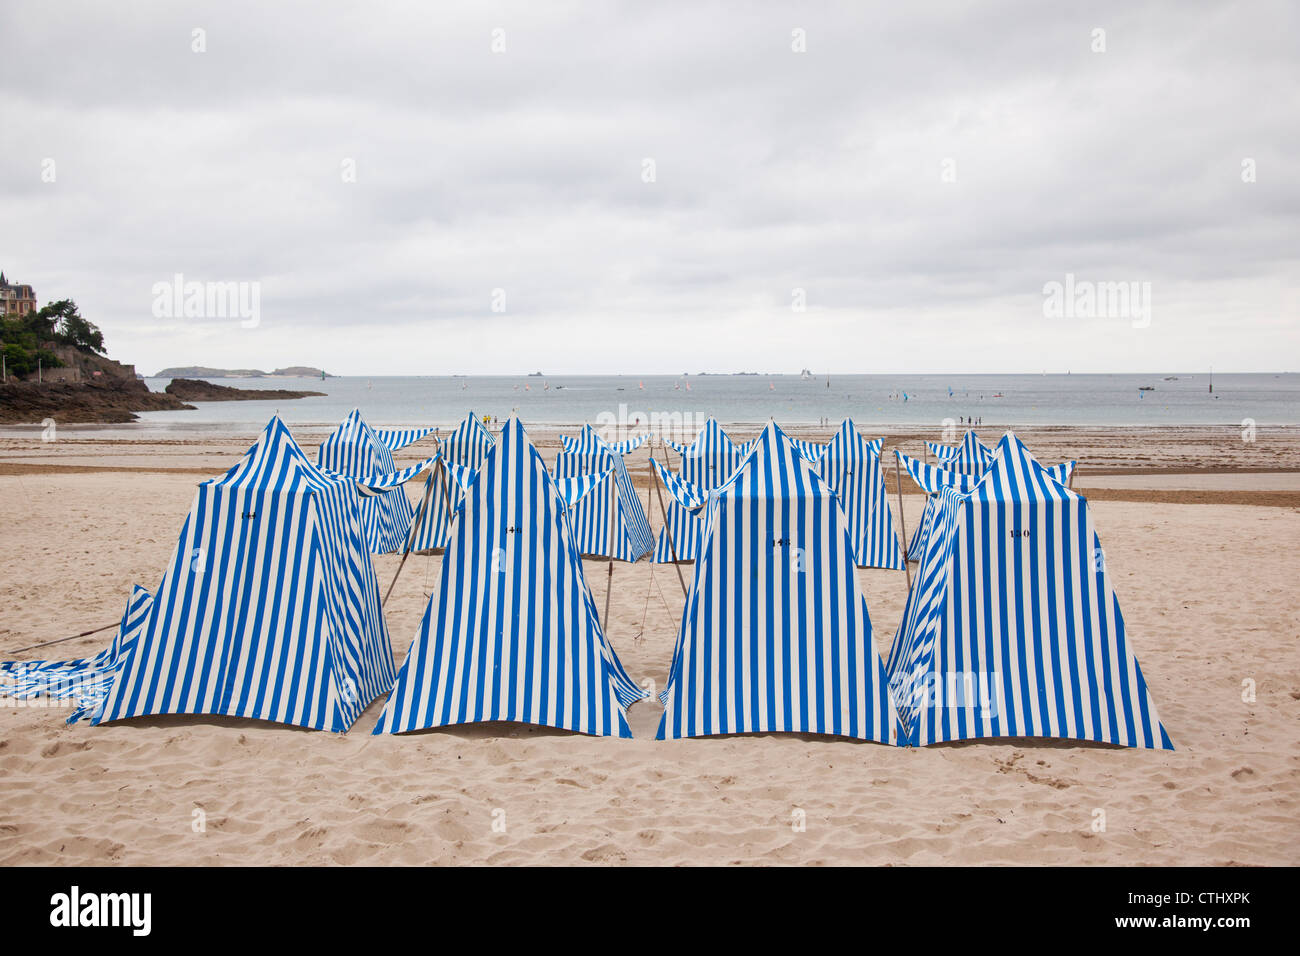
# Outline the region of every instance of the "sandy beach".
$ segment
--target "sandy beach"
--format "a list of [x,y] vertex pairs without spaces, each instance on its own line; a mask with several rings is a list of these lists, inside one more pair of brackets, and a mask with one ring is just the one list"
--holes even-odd
[[[1076,488],[1089,496],[1135,650],[1176,750],[1167,753],[1027,740],[904,749],[794,734],[655,742],[659,703],[639,702],[628,713],[635,740],[599,739],[514,725],[482,725],[397,737],[370,737],[383,701],[374,702],[346,736],[225,718],[165,717],[104,726],[66,725],[58,708],[0,706],[0,864],[830,864],[1294,864],[1300,857],[1300,576],[1300,449],[1293,429],[1261,428],[1254,443],[1227,427],[1170,429],[1053,428],[1019,432],[1041,460],[1081,459]],[[155,587],[199,480],[228,468],[254,436],[122,441],[68,428],[51,444],[26,436],[0,439],[0,588],[6,613],[0,625],[0,659],[19,647],[116,621],[133,584]],[[662,690],[683,600],[674,567],[641,563],[615,565],[609,636],[633,679]],[[400,664],[439,573],[439,555],[410,559],[385,612],[394,652]],[[903,573],[860,569],[879,650],[888,651],[908,589]],[[90,656],[108,641],[109,631],[54,648],[60,658]],[[920,456],[921,434],[885,429],[887,463],[895,446]],[[587,578],[601,607],[606,589],[606,564],[589,560]],[[922,498],[908,482],[902,496],[909,533],[921,512]],[[556,428],[529,428],[550,462],[558,445]],[[644,496],[648,448],[628,461]],[[375,558],[381,589],[392,579],[399,558]],[[310,454],[324,433],[294,429]],[[399,466],[430,453],[417,444],[399,453]],[[799,437],[826,439],[831,429],[793,429]],[[728,430],[742,441],[758,431],[744,425]]]

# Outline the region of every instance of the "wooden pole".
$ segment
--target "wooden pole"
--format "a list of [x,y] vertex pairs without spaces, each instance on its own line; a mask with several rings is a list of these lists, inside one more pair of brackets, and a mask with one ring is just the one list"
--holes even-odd
[[896,483],[896,491],[900,515],[900,525],[903,541],[903,554],[906,577],[909,593],[911,589],[910,566],[910,555],[908,551],[908,542],[901,490],[901,472],[899,455],[896,448],[895,453]]
[[[417,520],[413,520],[403,547],[403,554],[397,570],[381,602],[381,610],[386,607],[386,603],[410,554],[416,531],[428,518],[433,486],[434,475],[432,473],[427,480],[425,492],[421,505],[421,509],[417,516]],[[434,466],[435,474],[440,473],[444,463],[439,459]],[[396,491],[392,493],[406,493],[403,491]]]
[[663,533],[668,541],[673,562],[684,597],[688,596],[687,592],[671,533],[666,512],[666,507],[663,500],[662,491],[654,478],[653,464],[650,464],[650,479],[654,487],[660,505],[663,522]]

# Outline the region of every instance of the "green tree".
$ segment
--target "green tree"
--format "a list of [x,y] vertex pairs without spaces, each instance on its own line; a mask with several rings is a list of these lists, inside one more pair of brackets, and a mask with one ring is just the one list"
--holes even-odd
[[82,316],[73,300],[66,299],[50,303],[35,313],[40,324],[39,336],[43,330],[48,329],[47,335],[55,341],[98,354],[104,354],[104,341],[102,332],[91,322]]

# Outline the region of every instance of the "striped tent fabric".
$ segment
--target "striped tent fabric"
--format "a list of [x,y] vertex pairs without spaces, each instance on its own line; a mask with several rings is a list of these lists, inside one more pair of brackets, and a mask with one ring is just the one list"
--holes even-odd
[[946,470],[979,476],[991,461],[993,450],[979,440],[978,435],[972,430],[968,430],[957,446],[947,446],[932,442],[926,442],[927,447],[937,460]]
[[91,715],[105,698],[116,676],[123,646],[129,646],[135,639],[148,614],[152,601],[150,592],[135,585],[114,638],[109,646],[93,657],[62,661],[17,661],[0,663],[0,695],[28,701],[43,698],[71,709],[66,723],[71,724]]
[[481,418],[471,411],[452,433],[440,442],[440,451],[444,459],[453,463],[472,468],[479,467],[496,440],[485,426]]
[[392,429],[374,428],[373,432],[380,442],[387,446],[390,451],[398,451],[407,446],[426,437],[436,430],[431,427],[413,429]]
[[636,527],[636,535],[649,541],[654,547],[654,533],[650,528],[650,520],[647,516],[628,471],[627,463],[623,458],[639,448],[650,437],[649,433],[622,441],[605,441],[590,424],[585,424],[576,438],[563,433],[560,437],[564,451],[573,454],[596,454],[600,451],[607,451],[613,455],[621,493],[628,504],[628,517]]
[[355,477],[354,482],[358,492],[363,497],[363,504],[366,497],[380,496],[391,492],[429,470],[440,460],[440,456],[436,455],[399,471]]
[[[968,493],[978,481],[978,475],[949,470],[944,467],[926,464],[896,450],[896,454],[909,474],[927,496],[926,502],[920,520],[907,547],[907,560],[913,562],[918,561],[924,552],[925,542],[931,527],[936,506],[935,497],[943,487],[949,487],[961,493]],[[1077,462],[1072,460],[1047,468],[1049,475],[1061,484],[1068,484]]]
[[914,745],[969,739],[1024,736],[1088,740],[1135,747],[1173,749],[1130,644],[1086,499],[1060,484],[1009,431],[1002,439],[988,469],[968,493],[942,487],[915,586],[909,596],[888,665],[907,742]]
[[930,465],[895,449],[895,454],[902,464],[904,469],[926,494],[937,494],[943,487],[951,487],[962,493],[968,493],[978,483],[978,476],[947,469],[938,465]]
[[[728,479],[748,452],[752,444],[738,445],[729,438],[715,419],[710,417],[692,443],[683,445],[667,440],[667,444],[682,456],[678,474],[688,482],[706,491],[718,487]],[[675,503],[668,503],[666,525],[660,532],[653,559],[654,563],[669,563],[676,559],[683,562],[695,560],[699,530],[698,521]]]
[[572,506],[569,516],[580,554],[611,557],[634,563],[654,549],[654,539],[632,482],[621,457],[608,451],[599,450],[590,452],[560,452],[557,456],[554,474],[558,481],[573,479],[583,475],[609,476],[594,491]]
[[612,469],[603,473],[589,473],[566,478],[556,478],[556,484],[560,497],[566,506],[572,520],[572,509],[580,503],[594,490],[612,476]]
[[[967,491],[985,470],[992,456],[992,451],[982,444],[973,431],[968,431],[959,445],[951,447],[931,442],[925,443],[940,464],[929,465],[906,456],[896,450],[905,467],[926,493],[932,497],[942,487],[948,486]],[[925,536],[928,532],[933,516],[934,500],[928,496],[921,518],[907,546],[907,561],[917,562],[924,549]]]
[[663,483],[665,488],[675,501],[693,517],[698,517],[698,511],[708,502],[710,493],[687,481],[668,469],[656,459],[651,457],[652,468]]
[[625,456],[636,450],[650,437],[649,433],[621,441],[606,441],[590,424],[586,424],[578,437],[560,435],[563,450],[569,452],[587,452],[597,448],[606,449],[620,456]]
[[826,445],[814,441],[794,439],[792,437],[791,442],[805,459],[813,463],[818,462],[826,450]]
[[[811,462],[818,463],[830,445],[830,443],[823,444],[811,441],[793,439],[791,441],[804,457]],[[863,443],[875,454],[879,456],[883,442],[883,436]],[[840,429],[844,429],[844,423],[841,423]]]
[[[648,435],[615,444],[604,441],[590,425],[586,425],[578,437],[561,436],[563,449],[557,456],[554,474],[559,478],[586,473],[602,473],[608,469],[613,469],[617,507],[615,517],[615,558],[635,562],[654,549],[655,539],[651,526],[624,460],[624,455],[640,446]],[[602,492],[597,499],[583,502],[569,517],[578,535],[581,554],[609,555],[608,532],[609,492]]]
[[320,470],[305,456],[279,417],[273,418],[243,458],[224,475],[200,484],[171,560],[135,639],[120,649],[117,675],[92,723],[157,714],[224,714],[344,733],[370,702],[392,688],[395,670],[354,480]]
[[409,551],[424,552],[446,548],[450,527],[463,501],[465,492],[476,474],[476,469],[447,461],[439,457],[440,468],[430,472],[421,491],[420,503],[413,521]]
[[[322,443],[318,451],[317,464],[324,470],[356,478],[388,474],[397,471],[391,448],[365,421],[359,409],[353,409],[345,419]],[[400,490],[394,493],[366,496],[360,505],[366,542],[371,552],[377,554],[394,552],[401,548],[408,534],[414,513],[406,494]]]
[[733,477],[712,492],[701,517],[704,529],[666,687],[661,697],[665,707],[658,732],[659,739],[739,733],[804,732],[896,743],[898,717],[873,637],[866,601],[857,582],[852,544],[842,510],[834,493],[776,424],[768,424]]
[[730,439],[715,418],[710,417],[692,442],[684,445],[666,439],[667,444],[681,455],[679,474],[688,481],[706,489],[717,487],[728,479],[750,446],[737,444]]
[[818,473],[837,496],[844,509],[857,566],[904,570],[903,558],[889,505],[879,453],[882,437],[869,442],[863,439],[852,420],[846,418],[815,464]]
[[439,589],[431,598],[374,733],[381,734],[484,721],[513,721],[560,728],[592,735],[630,737],[625,708],[648,696],[627,674],[605,637],[558,487],[518,419],[510,419],[469,486],[442,563]]
[[450,435],[440,443],[440,453],[450,479],[444,491],[443,476],[431,472],[421,493],[419,511],[411,551],[428,551],[446,548],[449,539],[451,520],[460,503],[463,486],[455,478],[466,473],[461,469],[469,469],[468,475],[479,467],[495,443],[495,439],[483,424],[479,416],[471,411]]

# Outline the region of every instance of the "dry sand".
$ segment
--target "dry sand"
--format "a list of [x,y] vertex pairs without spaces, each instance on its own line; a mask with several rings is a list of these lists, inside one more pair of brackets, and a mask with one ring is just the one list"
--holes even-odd
[[[1216,435],[1153,436],[1095,430],[1024,436],[1048,460],[1068,451],[1084,460],[1080,480],[1109,471],[1094,508],[1130,636],[1177,751],[1166,753],[1026,740],[905,749],[794,734],[655,742],[658,703],[642,702],[629,711],[635,740],[598,739],[513,725],[483,725],[397,737],[370,737],[383,700],[374,703],[346,736],[232,719],[170,716],[101,727],[65,726],[61,710],[0,706],[0,864],[432,863],[1223,864],[1295,864],[1300,857],[1300,672],[1297,582],[1300,503],[1295,475],[1244,474],[1244,468],[1299,468],[1294,441],[1281,436],[1250,449]],[[73,438],[49,446],[27,439],[0,440],[0,658],[13,649],[115,620],[133,583],[156,586],[200,477],[225,469],[248,441],[112,442]],[[663,687],[682,600],[675,571],[642,563],[615,566],[610,636],[632,677]],[[412,557],[388,606],[387,620],[399,663],[437,578],[440,557]],[[861,571],[879,648],[885,654],[900,616],[907,586],[901,572]],[[1270,502],[1175,504],[1182,493],[1282,494]],[[106,633],[61,645],[59,657],[87,656],[105,645]],[[606,565],[591,564],[591,587],[603,607]],[[376,558],[381,587],[388,586],[398,559]],[[905,515],[915,522],[922,500],[909,492]],[[1173,471],[1231,475],[1188,481]],[[644,490],[644,450],[633,468]],[[1146,469],[1127,484],[1115,473]],[[550,457],[555,438],[538,430]],[[1247,680],[1257,697],[1242,700]]]

